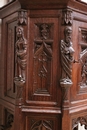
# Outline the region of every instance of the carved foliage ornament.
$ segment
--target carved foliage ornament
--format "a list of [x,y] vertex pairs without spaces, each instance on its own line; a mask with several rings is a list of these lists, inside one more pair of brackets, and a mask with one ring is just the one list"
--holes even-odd
[[68,9],[64,9],[62,12],[62,24],[68,25],[72,25],[73,18],[72,17],[72,10]]
[[27,11],[22,9],[18,12],[18,24],[21,25],[26,25],[27,23]]

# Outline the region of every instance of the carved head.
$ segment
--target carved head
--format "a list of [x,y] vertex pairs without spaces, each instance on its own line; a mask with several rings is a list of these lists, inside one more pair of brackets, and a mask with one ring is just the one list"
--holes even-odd
[[44,23],[45,24],[42,24],[40,28],[41,30],[41,35],[43,39],[47,39],[48,37],[49,30],[49,26],[48,25]]
[[68,45],[71,43],[71,39],[72,29],[71,27],[66,27],[64,31],[65,37],[65,42],[69,44]]
[[23,28],[20,26],[19,25],[16,29],[17,36],[18,38],[22,38],[24,34],[23,33]]

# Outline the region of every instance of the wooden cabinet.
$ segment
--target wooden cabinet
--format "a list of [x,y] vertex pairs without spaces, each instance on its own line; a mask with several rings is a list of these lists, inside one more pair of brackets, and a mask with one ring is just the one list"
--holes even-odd
[[50,1],[30,0],[16,0],[6,5],[0,9],[0,17],[2,20],[2,34],[1,38],[0,67],[0,122],[1,130],[78,130],[78,123],[87,127],[87,111],[86,113],[87,105],[87,58],[87,5],[78,1],[72,0],[59,1],[59,0]]

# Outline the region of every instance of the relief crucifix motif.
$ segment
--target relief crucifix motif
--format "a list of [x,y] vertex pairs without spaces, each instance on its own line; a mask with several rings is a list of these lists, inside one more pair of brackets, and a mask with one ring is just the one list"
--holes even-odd
[[42,23],[44,24],[36,24],[37,27],[39,31],[39,35],[36,39],[35,37],[34,44],[35,42],[34,57],[34,86],[36,90],[35,93],[48,93],[48,91],[46,87],[47,86],[49,86],[51,82],[50,83],[51,79],[51,72],[52,64],[51,66],[52,54],[52,48],[53,40],[51,38],[50,33],[50,29],[52,25],[50,24]]

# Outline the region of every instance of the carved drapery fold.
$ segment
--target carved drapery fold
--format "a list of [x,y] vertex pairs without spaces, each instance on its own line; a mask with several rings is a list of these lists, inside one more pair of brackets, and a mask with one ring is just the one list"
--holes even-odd
[[26,11],[21,9],[18,13],[19,14],[18,17],[18,26],[16,28],[16,40],[17,38],[15,45],[15,72],[16,70],[15,75],[14,82],[17,87],[17,92],[16,99],[18,99],[22,100],[23,96],[23,90],[26,80],[26,74],[27,58],[27,41],[24,35],[24,29],[22,25],[26,25],[27,23],[27,13]]
[[72,32],[72,28],[70,27],[65,27],[64,33],[65,37],[65,39],[63,40],[61,40],[61,47],[60,45],[61,49],[60,47],[61,51],[61,58],[62,72],[62,76],[60,82],[60,84],[62,88],[62,92],[63,96],[62,94],[63,103],[65,100],[68,101],[68,90],[71,86],[73,83],[72,82],[72,78],[71,80],[72,76],[72,63],[74,62],[74,58],[73,55],[75,51],[74,50],[72,46],[71,37]]

